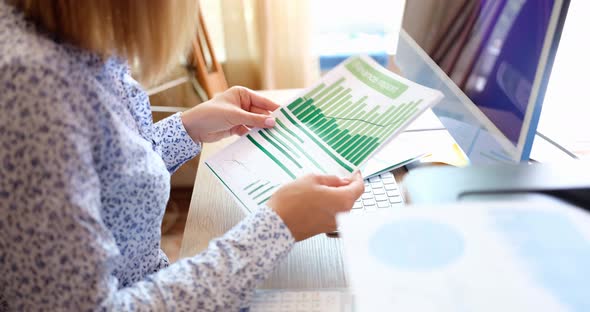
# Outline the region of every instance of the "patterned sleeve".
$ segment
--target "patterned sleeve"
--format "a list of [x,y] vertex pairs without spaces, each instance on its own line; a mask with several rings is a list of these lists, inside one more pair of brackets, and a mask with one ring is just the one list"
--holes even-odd
[[[48,311],[135,310],[144,311],[235,310],[245,305],[257,282],[266,278],[276,265],[289,251],[294,243],[288,228],[272,210],[263,207],[248,217],[223,236],[213,241],[205,251],[191,258],[180,261],[145,278],[141,281],[123,288],[113,273],[113,262],[121,253],[113,236],[101,218],[100,179],[94,166],[93,148],[89,138],[94,134],[88,127],[89,122],[80,116],[93,116],[91,105],[79,105],[86,100],[64,76],[44,71],[43,90],[30,83],[26,89],[19,87],[41,70],[28,67],[0,68],[0,92],[6,100],[0,102],[4,122],[0,126],[0,187],[0,310],[8,306],[9,310],[30,311],[44,310]],[[165,122],[166,133],[180,141],[184,136],[174,136],[170,131],[178,131],[178,115]],[[56,90],[49,97],[44,90]],[[65,105],[53,105],[60,100]]]
[[108,303],[113,310],[124,310],[135,308],[148,311],[171,310],[188,311],[192,310],[205,311],[237,311],[247,306],[257,284],[268,277],[276,265],[287,255],[294,243],[293,237],[280,218],[269,208],[261,207],[223,236],[212,241],[204,252],[190,258],[183,259],[131,287],[119,291],[118,296]]
[[180,113],[177,113],[154,124],[154,129],[153,140],[156,146],[156,149],[162,157],[169,171],[173,172],[179,168],[182,164],[196,156],[201,151],[201,144],[192,140],[185,129],[180,118]]

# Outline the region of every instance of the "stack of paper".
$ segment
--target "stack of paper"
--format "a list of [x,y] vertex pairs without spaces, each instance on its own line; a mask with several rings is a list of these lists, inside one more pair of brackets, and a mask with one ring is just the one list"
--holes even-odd
[[206,161],[207,165],[242,205],[249,211],[265,203],[280,186],[308,173],[320,173],[346,176],[360,166],[423,112],[442,98],[442,94],[438,91],[421,86],[396,75],[381,67],[370,58],[361,56],[350,58],[325,76],[315,85],[306,90],[287,105],[274,112],[277,124],[273,129],[255,129]]

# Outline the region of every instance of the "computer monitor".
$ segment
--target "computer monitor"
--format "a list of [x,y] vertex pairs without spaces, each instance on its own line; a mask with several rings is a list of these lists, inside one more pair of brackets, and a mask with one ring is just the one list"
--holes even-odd
[[[400,35],[396,61],[404,76],[417,82],[442,91],[446,96],[433,110],[473,164],[528,161],[539,118],[544,95],[568,6],[570,0],[501,0],[497,1],[475,0],[465,1],[454,10],[449,10],[448,16],[439,16],[438,35],[430,34],[429,40],[422,40],[422,46],[403,30]],[[406,19],[419,18],[406,15]]]

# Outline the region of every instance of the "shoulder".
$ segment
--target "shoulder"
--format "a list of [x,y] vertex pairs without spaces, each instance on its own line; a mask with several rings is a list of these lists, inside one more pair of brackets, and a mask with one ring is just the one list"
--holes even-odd
[[92,111],[97,109],[100,104],[98,97],[98,84],[92,73],[93,69],[100,68],[101,61],[99,57],[66,44],[61,44],[41,32],[33,25],[25,20],[21,13],[11,6],[0,0],[0,107],[4,114],[0,118],[4,124],[12,124],[16,122],[39,123],[47,124],[55,121],[53,117],[71,122],[82,119],[81,124],[88,124]]
[[27,64],[36,65],[43,65],[47,68],[51,68],[57,71],[65,71],[76,67],[76,58],[82,59],[89,57],[79,53],[79,57],[72,48],[65,44],[59,43],[41,30],[32,23],[24,18],[22,12],[1,0],[0,1],[0,66],[5,68],[10,66]]
[[0,66],[5,68],[17,66],[21,67],[26,66],[39,70],[50,70],[55,73],[67,73],[68,76],[75,76],[77,72],[82,72],[92,70],[100,70],[104,62],[97,56],[88,51],[76,47],[68,43],[60,42],[25,19],[23,15],[16,9],[0,0]]
[[[21,12],[5,2],[0,0],[0,88],[5,92],[16,92],[26,95],[47,95],[66,93],[73,95],[74,91],[91,93],[98,85],[94,78],[104,65],[104,60],[88,51],[81,49],[69,44],[59,42],[25,19]],[[39,101],[47,97],[38,97]]]

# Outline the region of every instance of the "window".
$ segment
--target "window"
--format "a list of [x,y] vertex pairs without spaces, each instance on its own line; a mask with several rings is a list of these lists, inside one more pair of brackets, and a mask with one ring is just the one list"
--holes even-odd
[[388,61],[388,55],[394,54],[397,46],[397,36],[401,22],[405,0],[365,0],[361,1],[353,0],[312,0],[311,5],[311,13],[314,32],[312,36],[313,40],[314,54],[319,56],[321,71],[329,70],[351,55],[360,54],[368,54],[385,67]]

